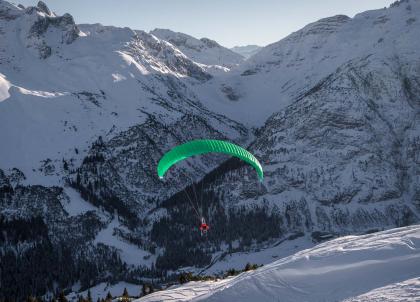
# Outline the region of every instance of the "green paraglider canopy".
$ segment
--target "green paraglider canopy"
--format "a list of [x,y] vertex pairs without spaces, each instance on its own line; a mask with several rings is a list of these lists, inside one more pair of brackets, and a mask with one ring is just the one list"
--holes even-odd
[[227,154],[240,158],[252,166],[256,171],[261,182],[263,179],[263,170],[261,165],[254,155],[243,148],[239,146],[229,142],[218,140],[201,139],[191,141],[175,147],[165,154],[160,160],[157,169],[158,177],[163,178],[168,169],[175,164],[180,161],[195,155],[215,152]]

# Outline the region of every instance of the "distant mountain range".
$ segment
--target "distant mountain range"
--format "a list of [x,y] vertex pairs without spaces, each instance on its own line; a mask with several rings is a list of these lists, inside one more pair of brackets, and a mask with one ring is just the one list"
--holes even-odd
[[245,58],[247,59],[252,56],[256,54],[257,52],[263,48],[263,47],[256,45],[248,45],[244,46],[236,46],[230,49],[233,51],[241,55]]

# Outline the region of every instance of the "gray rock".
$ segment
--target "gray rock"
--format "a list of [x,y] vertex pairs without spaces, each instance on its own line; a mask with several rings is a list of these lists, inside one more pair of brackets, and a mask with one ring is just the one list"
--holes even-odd
[[43,1],[39,1],[37,5],[37,8],[41,11],[48,15],[49,16],[53,15],[52,14],[50,10],[47,6]]

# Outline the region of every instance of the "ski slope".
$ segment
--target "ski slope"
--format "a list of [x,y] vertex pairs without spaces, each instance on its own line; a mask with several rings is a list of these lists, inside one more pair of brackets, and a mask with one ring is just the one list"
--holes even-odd
[[[161,292],[157,292],[137,300],[139,302],[176,301],[279,301],[285,302],[293,301],[418,301],[420,294],[419,282],[420,270],[420,225],[415,225],[362,236],[347,236],[326,242],[281,259],[254,271],[243,273],[237,276],[218,281],[198,282],[191,282],[181,286],[175,286]],[[400,300],[394,300],[392,296],[399,297]],[[406,295],[406,300],[400,299]]]

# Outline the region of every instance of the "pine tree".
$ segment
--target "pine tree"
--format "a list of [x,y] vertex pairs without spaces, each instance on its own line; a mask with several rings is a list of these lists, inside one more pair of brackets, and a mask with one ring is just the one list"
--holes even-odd
[[67,161],[63,159],[62,162],[63,160],[63,169],[67,171],[68,169],[68,165]]
[[78,302],[85,302],[85,298],[84,300],[83,296],[78,296]]
[[122,295],[121,301],[126,302],[130,301],[128,292],[126,288],[125,287]]
[[68,302],[68,301],[63,291],[61,291],[58,298],[58,302]]
[[128,292],[126,288],[124,288],[123,295],[121,296],[126,297],[128,297],[129,296]]
[[110,292],[108,291],[107,295],[106,296],[106,300],[107,302],[111,302],[113,297],[112,296]]
[[92,302],[92,298],[90,290],[88,290],[87,296],[87,300],[88,302]]
[[244,270],[244,271],[248,271],[252,269],[252,267],[250,263],[248,262],[245,267]]

